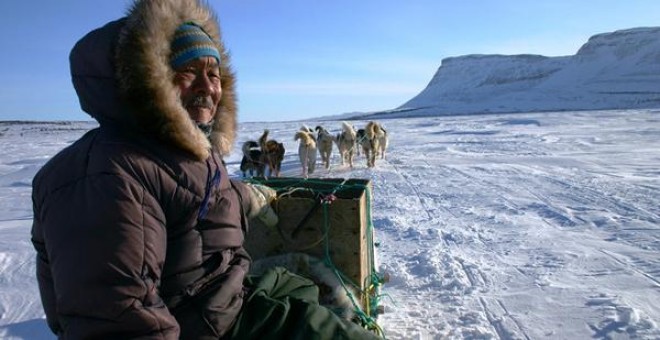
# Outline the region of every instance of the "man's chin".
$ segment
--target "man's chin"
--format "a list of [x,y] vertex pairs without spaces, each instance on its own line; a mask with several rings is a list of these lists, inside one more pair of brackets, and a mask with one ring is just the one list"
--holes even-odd
[[203,107],[187,107],[186,109],[191,119],[195,121],[196,122],[203,123],[207,123],[212,119],[213,115],[213,113],[211,109]]

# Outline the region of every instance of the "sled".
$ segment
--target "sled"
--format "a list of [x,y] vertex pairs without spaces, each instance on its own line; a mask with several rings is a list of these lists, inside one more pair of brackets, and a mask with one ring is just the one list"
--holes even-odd
[[256,219],[251,221],[244,245],[246,249],[255,261],[285,254],[298,254],[302,253],[321,260],[331,269],[335,269],[343,284],[354,287],[360,303],[368,317],[376,317],[378,310],[377,301],[380,285],[384,280],[378,275],[374,257],[374,233],[371,221],[371,198],[372,186],[370,181],[365,179],[314,179],[292,178],[273,178],[266,180],[252,179],[252,182],[263,184],[275,189],[278,194],[273,207],[280,221],[274,228],[269,228]]

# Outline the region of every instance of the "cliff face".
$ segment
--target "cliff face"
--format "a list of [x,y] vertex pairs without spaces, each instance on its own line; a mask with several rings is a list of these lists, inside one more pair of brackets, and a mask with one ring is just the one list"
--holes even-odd
[[397,109],[382,114],[393,116],[400,112],[414,113],[418,115],[436,115],[499,112],[511,112],[651,108],[660,108],[660,27],[630,29],[595,35],[572,56],[550,57],[535,55],[469,55],[444,59],[435,75],[423,91]]

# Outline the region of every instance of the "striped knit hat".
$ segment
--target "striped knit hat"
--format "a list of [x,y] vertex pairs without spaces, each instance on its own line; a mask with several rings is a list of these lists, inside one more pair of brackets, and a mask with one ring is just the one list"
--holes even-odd
[[217,62],[220,63],[220,54],[213,41],[203,29],[190,21],[179,26],[175,32],[171,45],[171,52],[170,63],[173,68],[177,68],[194,59],[205,56],[210,56],[216,58]]

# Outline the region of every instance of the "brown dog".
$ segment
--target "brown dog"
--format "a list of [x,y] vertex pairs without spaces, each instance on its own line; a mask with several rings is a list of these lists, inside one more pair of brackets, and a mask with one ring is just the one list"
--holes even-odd
[[384,158],[385,148],[388,142],[386,132],[379,123],[370,120],[365,127],[365,135],[362,140],[361,145],[367,159],[367,166],[374,168],[377,154],[381,151],[381,158]]
[[265,129],[263,134],[259,139],[259,144],[261,148],[262,152],[262,161],[265,165],[267,170],[268,176],[279,177],[281,168],[281,164],[283,160],[285,152],[284,145],[274,140],[268,140],[269,129]]

